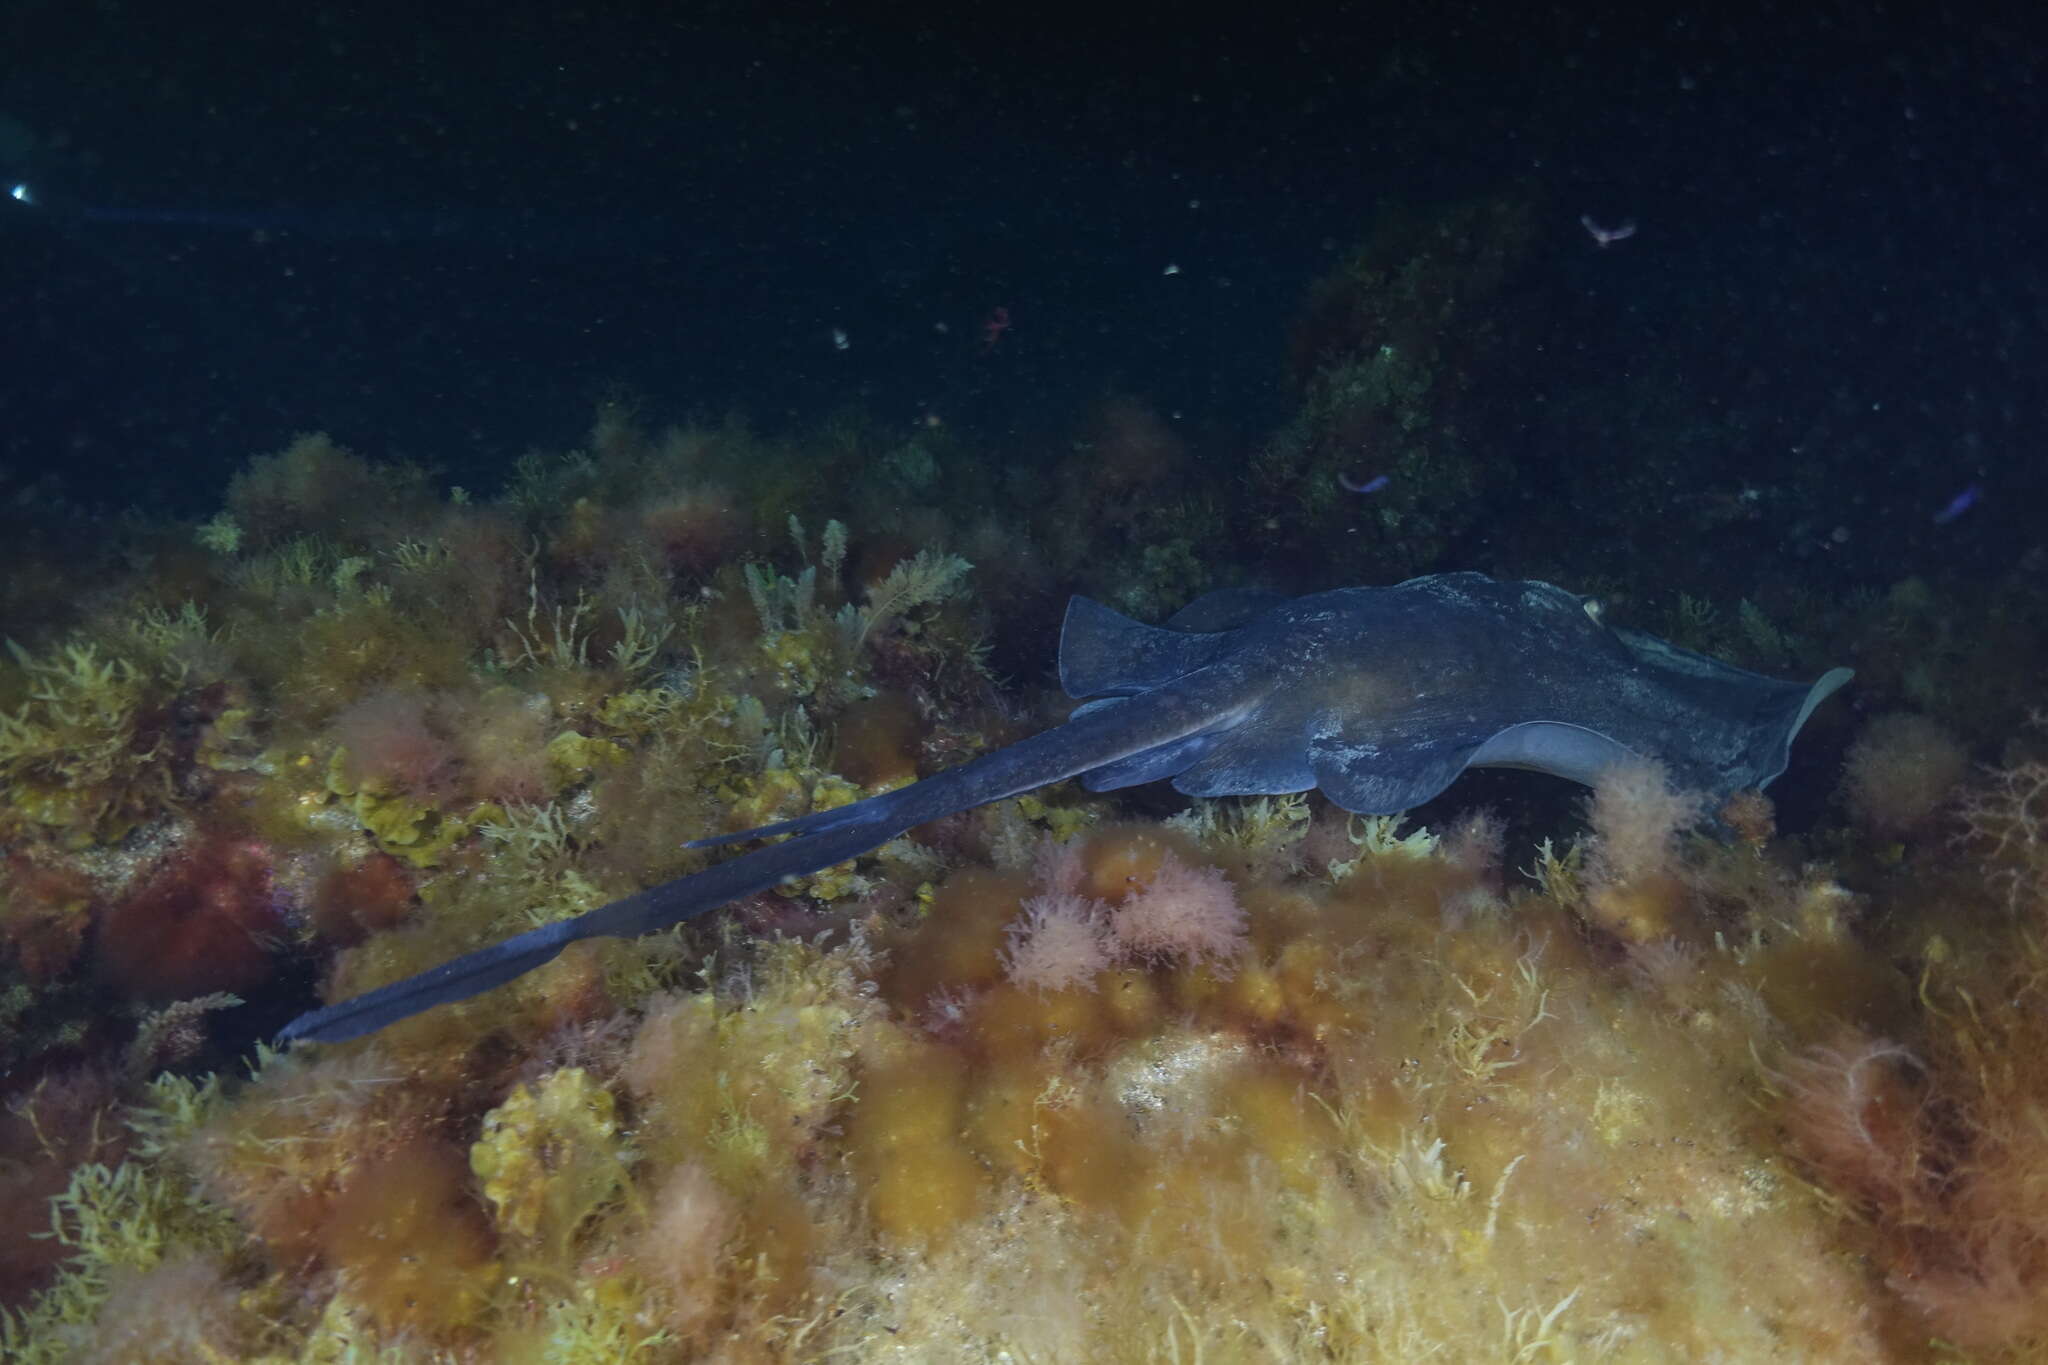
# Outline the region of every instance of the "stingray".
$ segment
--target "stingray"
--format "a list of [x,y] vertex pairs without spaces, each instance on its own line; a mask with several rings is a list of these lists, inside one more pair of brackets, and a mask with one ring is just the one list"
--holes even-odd
[[1471,766],[1527,768],[1589,784],[1612,764],[1645,757],[1665,764],[1675,784],[1719,799],[1768,784],[1785,770],[1792,741],[1814,708],[1853,675],[1836,668],[1810,684],[1774,680],[1603,621],[1597,602],[1544,582],[1502,580],[1467,571],[1297,597],[1234,589],[1201,598],[1155,628],[1080,596],[1068,604],[1058,658],[1061,683],[1071,697],[1090,699],[1061,724],[910,785],[827,811],[693,842],[692,848],[788,835],[782,841],[485,948],[292,1020],[279,1038],[335,1042],[361,1036],[436,1005],[470,997],[540,967],[578,939],[646,934],[858,855],[932,820],[1074,777],[1096,792],[1166,779],[1187,796],[1275,795],[1317,789],[1351,813],[1391,815],[1429,801]]

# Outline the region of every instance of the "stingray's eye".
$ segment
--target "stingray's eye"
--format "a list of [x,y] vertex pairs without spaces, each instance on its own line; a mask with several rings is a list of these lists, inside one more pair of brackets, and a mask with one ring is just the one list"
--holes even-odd
[[1583,601],[1582,605],[1585,612],[1595,625],[1604,625],[1604,606],[1598,599],[1588,598]]

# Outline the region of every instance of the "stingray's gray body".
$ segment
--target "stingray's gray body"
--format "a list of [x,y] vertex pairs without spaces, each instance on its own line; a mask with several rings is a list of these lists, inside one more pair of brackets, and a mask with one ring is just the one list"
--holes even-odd
[[1521,766],[1587,782],[1630,755],[1661,760],[1678,784],[1717,798],[1767,784],[1784,770],[1792,740],[1814,707],[1851,676],[1837,668],[1810,685],[1770,679],[1602,622],[1590,601],[1549,584],[1457,573],[1286,599],[1253,593],[1218,593],[1199,600],[1160,627],[1145,626],[1082,597],[1069,604],[1060,650],[1060,679],[1071,697],[1094,697],[1063,724],[912,785],[841,808],[701,842],[708,845],[777,835],[797,836],[297,1018],[281,1036],[333,1041],[359,1036],[438,1003],[465,998],[534,969],[580,938],[647,933],[861,853],[927,821],[1073,777],[1098,791],[1169,778],[1181,792],[1199,796],[1278,794],[1318,788],[1347,811],[1388,815],[1428,801],[1470,766]]
[[1147,627],[1078,597],[1068,610],[1060,657],[1062,683],[1072,697],[1137,697],[1164,688],[1208,697],[1219,720],[1198,734],[1087,772],[1084,782],[1096,791],[1171,777],[1177,790],[1196,796],[1279,794],[1317,787],[1347,811],[1384,815],[1409,809],[1437,795],[1469,766],[1533,768],[1589,784],[1601,770],[1632,754],[1664,762],[1679,785],[1719,797],[1767,784],[1784,771],[1792,739],[1814,706],[1850,677],[1836,669],[1812,685],[1776,681],[1602,622],[1592,602],[1551,584],[1456,573],[1415,579],[1393,587],[1341,589],[1292,599],[1215,593],[1157,627]]

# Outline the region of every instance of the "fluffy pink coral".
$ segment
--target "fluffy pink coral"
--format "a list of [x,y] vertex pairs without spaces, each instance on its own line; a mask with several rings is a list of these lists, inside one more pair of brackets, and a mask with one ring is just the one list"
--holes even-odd
[[1496,812],[1483,808],[1466,813],[1440,843],[1439,856],[1471,875],[1475,881],[1497,888],[1505,853],[1507,829],[1505,820]]
[[1828,1186],[1857,1205],[1886,1217],[1925,1221],[1921,1108],[1926,1076],[1921,1064],[1903,1045],[1847,1029],[1829,1045],[1813,1047],[1789,1061],[1779,1079],[1787,1091],[1786,1121],[1798,1152],[1822,1174]]
[[1082,841],[1078,839],[1062,841],[1047,835],[1034,850],[1032,869],[1033,879],[1042,890],[1051,895],[1075,895],[1079,893],[1086,877],[1086,867]]
[[526,696],[500,688],[457,708],[454,704],[429,719],[444,725],[456,738],[465,785],[470,794],[502,803],[536,803],[550,795],[546,754],[551,713],[544,697]]
[[1148,883],[1114,911],[1110,925],[1116,940],[1126,952],[1137,956],[1228,962],[1242,955],[1247,945],[1248,921],[1226,876],[1215,868],[1192,868],[1169,851]]
[[383,689],[350,705],[337,715],[331,728],[334,739],[345,750],[348,775],[353,783],[426,798],[441,795],[455,781],[459,760],[457,749],[437,722],[433,697],[415,689]]
[[1846,755],[1842,788],[1852,817],[1861,828],[1880,836],[1900,836],[1926,826],[1967,775],[1968,754],[1947,728],[1927,716],[1908,713],[1889,713],[1874,718]]
[[653,1199],[649,1227],[632,1248],[637,1267],[665,1298],[669,1327],[688,1334],[702,1326],[718,1309],[722,1283],[721,1250],[740,1227],[740,1208],[701,1165],[686,1162],[672,1171]]
[[1595,777],[1587,818],[1595,836],[1590,867],[1595,883],[1626,884],[1670,872],[1677,861],[1676,837],[1680,831],[1698,821],[1705,812],[1705,802],[1698,794],[1674,788],[1667,767],[1653,759],[1639,759],[1615,764]]
[[[2012,909],[2048,914],[2048,762],[2032,761],[1991,771],[1964,792],[1957,808],[1964,831],[1960,841],[1982,851],[1992,883],[2003,888]],[[2041,713],[2036,713],[2036,724],[2043,723]]]
[[1112,964],[1113,953],[1101,903],[1066,893],[1028,898],[1022,905],[1022,914],[1007,927],[1008,943],[1001,954],[1007,976],[1015,985],[1041,990],[1058,990],[1086,984]]
[[747,532],[747,519],[738,512],[730,496],[720,490],[707,488],[678,492],[639,511],[641,535],[669,569],[691,578],[706,577],[737,548]]

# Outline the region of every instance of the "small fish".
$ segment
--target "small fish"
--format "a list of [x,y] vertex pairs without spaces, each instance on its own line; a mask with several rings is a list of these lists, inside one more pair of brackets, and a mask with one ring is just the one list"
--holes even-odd
[[1338,476],[1338,482],[1345,490],[1357,494],[1372,494],[1381,491],[1390,484],[1390,475],[1381,474],[1362,482],[1353,481],[1347,474],[1340,472]]
[[1589,215],[1581,215],[1580,221],[1582,226],[1596,244],[1603,249],[1614,243],[1628,239],[1636,233],[1636,225],[1633,220],[1627,221],[1616,227],[1605,227],[1600,225]]
[[1981,485],[1973,482],[1958,493],[1942,508],[1932,516],[1933,524],[1944,525],[1951,523],[1971,509],[1976,503],[1981,495]]
[[1005,305],[993,308],[982,325],[984,352],[993,350],[1002,336],[1012,325],[1009,311]]

